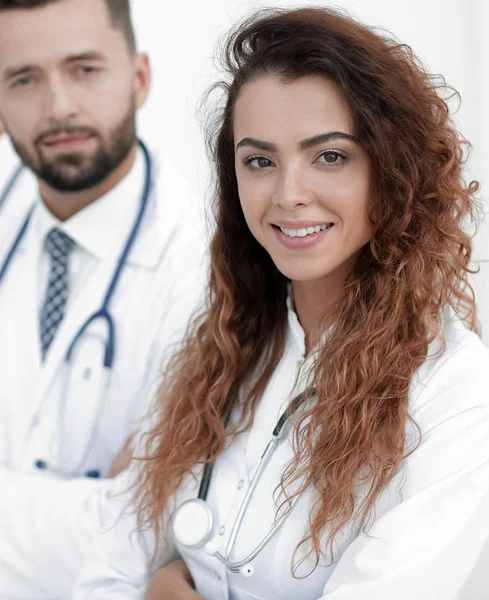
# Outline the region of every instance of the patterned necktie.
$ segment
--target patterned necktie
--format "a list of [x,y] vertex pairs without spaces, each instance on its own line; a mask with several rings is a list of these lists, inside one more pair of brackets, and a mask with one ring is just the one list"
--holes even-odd
[[40,336],[42,356],[43,361],[59,326],[63,318],[69,290],[69,280],[68,265],[69,255],[74,243],[72,239],[64,233],[58,229],[54,228],[49,233],[46,239],[46,249],[50,256],[50,260],[51,266],[47,289],[40,315]]

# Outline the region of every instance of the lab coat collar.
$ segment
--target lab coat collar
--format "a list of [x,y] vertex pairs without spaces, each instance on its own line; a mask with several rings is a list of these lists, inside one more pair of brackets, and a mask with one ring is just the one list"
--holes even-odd
[[[133,168],[122,181],[101,198],[89,205],[64,222],[59,221],[39,199],[36,214],[36,230],[43,240],[51,228],[57,227],[73,239],[76,244],[100,260],[118,260],[135,221],[140,205],[145,182],[145,162],[142,150],[138,148]],[[156,165],[152,159],[153,180],[147,209],[136,241],[127,260],[127,264],[150,269],[158,263],[161,254],[165,236],[161,235],[161,225],[155,197]]]

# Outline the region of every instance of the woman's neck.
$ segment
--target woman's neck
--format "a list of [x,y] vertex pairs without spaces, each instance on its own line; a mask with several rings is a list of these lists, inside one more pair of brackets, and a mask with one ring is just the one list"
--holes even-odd
[[336,277],[331,276],[326,278],[312,281],[292,281],[292,292],[295,310],[301,325],[305,333],[306,355],[318,344],[324,331],[332,323],[325,322],[325,317],[334,304],[338,302],[344,294],[345,286],[345,279],[343,275]]

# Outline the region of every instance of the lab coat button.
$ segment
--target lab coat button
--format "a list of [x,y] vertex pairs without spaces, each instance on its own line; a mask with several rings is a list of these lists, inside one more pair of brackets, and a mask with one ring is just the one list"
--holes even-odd
[[222,579],[220,574],[216,569],[214,572],[215,577],[220,581],[222,580],[220,579]]
[[221,526],[219,530],[219,534],[220,536],[224,535],[225,531],[225,526]]
[[244,484],[244,480],[242,479],[238,482],[238,486],[237,487],[239,490],[242,489],[242,488]]

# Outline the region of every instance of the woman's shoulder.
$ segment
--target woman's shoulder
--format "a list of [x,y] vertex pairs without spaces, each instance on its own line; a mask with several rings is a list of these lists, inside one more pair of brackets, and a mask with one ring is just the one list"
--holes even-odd
[[431,344],[427,358],[413,379],[410,392],[410,405],[411,413],[415,419],[417,414],[424,417],[432,416],[436,421],[467,410],[478,408],[489,416],[489,349],[475,332],[471,331],[461,321],[452,319],[445,322],[441,338]]
[[452,318],[446,321],[443,328],[441,339],[434,341],[430,347],[425,365],[429,377],[439,370],[455,370],[461,373],[476,371],[489,378],[489,349],[484,343],[478,334],[471,330],[460,320]]

